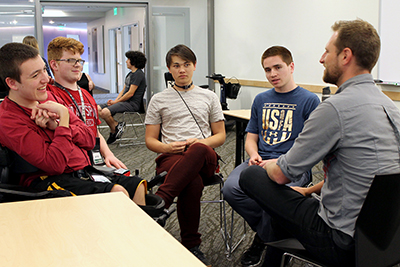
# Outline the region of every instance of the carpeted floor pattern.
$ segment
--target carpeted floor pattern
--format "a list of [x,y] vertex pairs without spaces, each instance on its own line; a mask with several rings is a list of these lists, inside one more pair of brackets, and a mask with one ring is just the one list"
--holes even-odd
[[[202,205],[200,227],[199,231],[202,235],[202,240],[201,249],[212,264],[212,266],[225,267],[240,266],[240,257],[247,247],[251,244],[254,233],[246,224],[247,233],[242,242],[232,254],[230,258],[227,257],[225,246],[220,229],[220,211],[219,204],[208,203]],[[125,138],[132,138],[137,136],[137,140],[118,141],[109,146],[115,156],[122,160],[131,171],[138,170],[141,177],[149,180],[155,173],[155,159],[157,154],[148,150],[144,144],[144,129],[142,125],[137,127],[127,127],[122,137]],[[234,168],[235,142],[235,129],[231,127],[231,129],[227,129],[227,137],[224,145],[216,149],[217,153],[221,156],[224,161],[221,166],[221,172],[225,179]],[[235,242],[243,236],[244,220],[237,213],[234,213],[233,234],[233,242]],[[180,239],[179,234],[179,225],[175,212],[168,220],[165,229],[178,240]],[[219,199],[219,187],[218,186],[209,186],[204,189],[202,199],[207,200]],[[95,92],[94,96],[96,100],[103,103],[110,99],[115,99],[115,95],[106,95],[101,92]],[[232,210],[226,202],[226,211],[228,230],[229,232],[231,228]],[[107,140],[109,133],[109,129],[104,122],[101,125],[100,131]],[[115,114],[116,121],[121,119],[121,114]],[[137,116],[134,123],[140,122]],[[318,173],[316,179],[321,179]]]

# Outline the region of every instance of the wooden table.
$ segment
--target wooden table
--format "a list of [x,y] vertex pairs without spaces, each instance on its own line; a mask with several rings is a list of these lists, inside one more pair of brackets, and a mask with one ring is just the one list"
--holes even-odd
[[173,237],[145,213],[127,197],[121,193],[106,193],[90,195],[8,203],[0,204],[0,266],[7,266],[123,266],[157,267],[162,266],[192,266],[205,267],[202,263]]
[[227,120],[235,120],[236,124],[236,148],[235,163],[235,167],[242,163],[245,159],[245,153],[244,144],[245,142],[244,137],[246,132],[245,131],[247,125],[251,115],[251,110],[249,109],[245,109],[241,110],[231,110],[223,111],[224,115]]

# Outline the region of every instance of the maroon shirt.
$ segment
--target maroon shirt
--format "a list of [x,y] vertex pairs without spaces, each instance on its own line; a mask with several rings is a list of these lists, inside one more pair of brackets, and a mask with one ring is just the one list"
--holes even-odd
[[[0,106],[0,144],[10,149],[15,152],[32,165],[40,169],[38,172],[21,175],[20,184],[24,186],[29,186],[31,182],[39,176],[52,175],[56,175],[70,172],[81,169],[90,164],[86,150],[92,150],[95,144],[95,133],[70,111],[70,123],[69,128],[60,126],[53,131],[48,129],[44,129],[36,125],[35,121],[30,119],[32,110],[20,106],[6,97]],[[58,102],[63,101],[55,98],[49,91],[47,100],[52,100]]]

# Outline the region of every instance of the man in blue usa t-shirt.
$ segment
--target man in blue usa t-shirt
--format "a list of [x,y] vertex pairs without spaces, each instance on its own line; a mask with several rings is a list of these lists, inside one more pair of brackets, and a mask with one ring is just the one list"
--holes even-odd
[[[294,65],[293,59],[290,51],[284,47],[274,46],[267,49],[262,55],[261,62],[267,78],[274,88],[258,94],[253,101],[250,120],[246,129],[247,135],[245,145],[246,152],[251,157],[235,168],[228,177],[223,189],[224,197],[236,212],[242,216],[256,233],[252,244],[242,256],[241,261],[242,266],[256,266],[261,265],[266,249],[265,242],[269,242],[270,217],[257,203],[243,192],[238,183],[240,174],[247,166],[255,165],[264,166],[265,160],[277,158],[288,151],[303,128],[303,124],[308,118],[310,114],[318,105],[320,101],[316,95],[301,87],[297,86],[293,79]],[[292,186],[304,186],[311,181],[310,172],[306,172],[300,181],[287,185]]]

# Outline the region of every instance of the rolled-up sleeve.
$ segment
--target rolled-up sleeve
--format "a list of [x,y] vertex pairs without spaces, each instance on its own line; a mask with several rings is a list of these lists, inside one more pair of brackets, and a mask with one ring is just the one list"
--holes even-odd
[[277,163],[284,175],[291,181],[296,181],[300,179],[303,173],[311,169],[316,164],[324,158],[327,154],[332,153],[338,148],[342,136],[341,127],[341,121],[337,111],[329,102],[324,102],[319,105],[315,111],[311,113],[309,119],[305,122],[303,130],[295,141],[293,147],[285,154],[280,156]]

